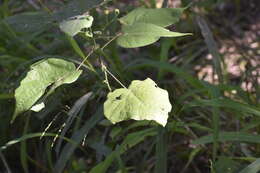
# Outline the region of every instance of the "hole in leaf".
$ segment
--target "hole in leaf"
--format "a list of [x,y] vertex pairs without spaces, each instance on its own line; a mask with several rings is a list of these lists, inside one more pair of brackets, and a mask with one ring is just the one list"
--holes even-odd
[[157,87],[159,86],[155,85],[156,88],[159,88]]
[[116,100],[120,100],[121,99],[121,95],[120,95],[116,97]]

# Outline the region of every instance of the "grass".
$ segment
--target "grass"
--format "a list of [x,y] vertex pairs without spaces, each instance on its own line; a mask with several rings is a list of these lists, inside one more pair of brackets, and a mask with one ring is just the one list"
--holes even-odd
[[[169,38],[161,40],[152,45],[135,49],[122,49],[114,42],[106,46],[106,43],[116,32],[119,26],[113,10],[118,8],[121,16],[135,7],[138,3],[150,7],[156,6],[156,1],[132,1],[126,5],[124,1],[112,1],[107,4],[89,10],[96,20],[92,31],[100,31],[106,26],[105,30],[97,39],[87,38],[82,35],[69,39],[61,32],[55,23],[44,25],[44,20],[40,18],[38,14],[40,10],[35,8],[26,1],[5,0],[0,6],[1,25],[0,32],[0,172],[89,172],[93,173],[110,172],[135,172],[139,173],[158,172],[162,173],[171,172],[191,172],[202,173],[206,172],[255,173],[259,170],[259,160],[260,146],[259,135],[260,113],[259,100],[260,96],[259,85],[259,50],[258,37],[254,37],[255,32],[252,28],[257,27],[257,21],[251,20],[255,18],[258,0],[250,0],[255,6],[249,6],[246,0],[221,2],[217,3],[213,1],[194,3],[185,13],[182,19],[175,27],[179,31],[193,33],[193,36],[175,39]],[[109,90],[104,80],[108,81],[112,90],[121,87],[116,80],[108,74],[106,79],[102,70],[101,61],[114,76],[121,81],[124,86],[128,86],[132,80],[150,77],[162,88],[167,89],[173,108],[169,115],[168,124],[164,129],[153,122],[143,121],[128,121],[113,125],[103,117],[103,104]],[[14,123],[10,124],[11,117],[14,110],[14,90],[26,73],[30,64],[46,57],[56,57],[69,60],[79,66],[88,53],[90,55],[82,66],[84,73],[75,83],[58,88],[49,98],[45,109],[37,113],[26,113],[18,118]],[[44,11],[48,9],[54,14],[64,4],[42,1],[37,5]],[[240,68],[240,75],[234,75],[230,69],[230,60],[235,66]],[[20,18],[19,13],[34,12],[29,21],[25,18]],[[105,46],[102,51],[97,51],[93,48]],[[181,6],[187,6],[187,2],[183,0]],[[244,41],[251,38],[250,44]],[[236,10],[233,16],[228,14]],[[237,21],[231,25],[229,21]],[[162,4],[167,5],[166,0]],[[230,54],[229,48],[233,50]]]

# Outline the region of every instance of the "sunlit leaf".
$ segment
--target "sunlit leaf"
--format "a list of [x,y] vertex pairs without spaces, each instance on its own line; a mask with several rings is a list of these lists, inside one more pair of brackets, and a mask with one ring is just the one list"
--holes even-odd
[[148,23],[164,27],[174,24],[178,22],[180,17],[182,13],[185,8],[163,8],[153,9],[141,8],[137,8],[132,11],[125,16],[119,19],[122,24],[131,25],[137,22],[142,23]]
[[92,26],[93,18],[92,16],[86,15],[81,15],[73,17],[72,17],[67,20],[62,21],[59,26],[61,30],[71,36],[73,36],[80,32],[82,29],[86,28],[90,28]]
[[157,41],[161,37],[178,37],[192,34],[186,33],[172,32],[167,29],[164,28],[153,24],[141,23],[136,23],[132,25],[126,25],[122,27],[122,33],[123,34],[118,37],[117,42],[120,46],[127,48],[131,48],[145,46],[153,43]]
[[169,100],[168,92],[158,87],[154,81],[149,78],[143,81],[136,80],[132,82],[128,89],[126,88],[121,88],[109,93],[106,101],[104,105],[104,114],[112,123],[116,123],[125,120],[133,119],[136,120],[153,120],[162,125],[165,126],[168,118],[168,114],[171,110],[172,106]]
[[20,85],[15,91],[16,106],[14,115],[13,116],[13,121],[17,115],[21,113],[30,109],[44,93],[48,86],[52,86],[52,90],[63,84],[70,83],[74,82],[80,75],[82,71],[81,70],[77,70],[74,64],[61,59],[49,58],[50,59],[45,59],[36,63],[32,65],[30,70],[27,74],[25,78],[21,81]]

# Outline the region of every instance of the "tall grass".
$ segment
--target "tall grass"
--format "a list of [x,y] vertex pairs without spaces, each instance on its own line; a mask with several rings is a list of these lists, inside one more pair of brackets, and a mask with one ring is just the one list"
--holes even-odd
[[[260,138],[258,134],[260,121],[259,94],[259,76],[252,75],[260,65],[252,66],[250,59],[242,56],[257,56],[255,52],[259,51],[259,45],[251,50],[243,49],[240,61],[247,64],[243,74],[233,81],[227,71],[226,56],[218,50],[225,40],[233,40],[227,34],[232,35],[226,22],[224,9],[222,14],[218,11],[221,5],[229,5],[233,8],[241,10],[236,17],[247,16],[249,12],[238,7],[245,3],[242,1],[217,3],[212,1],[194,3],[191,8],[186,11],[181,22],[175,26],[181,31],[193,32],[193,36],[189,38],[170,39],[163,39],[153,45],[136,49],[121,49],[113,42],[101,52],[95,51],[83,66],[84,73],[76,83],[60,87],[49,98],[45,109],[38,113],[28,113],[21,116],[11,125],[10,121],[14,108],[13,92],[25,74],[30,64],[45,57],[56,57],[69,60],[79,65],[84,57],[93,50],[93,46],[99,46],[105,44],[99,39],[87,39],[81,35],[73,39],[69,39],[60,32],[55,23],[44,25],[41,13],[50,14],[44,10],[49,9],[54,16],[59,7],[65,4],[43,1],[38,4],[42,10],[36,9],[26,1],[5,0],[0,6],[1,25],[0,30],[0,163],[0,172],[89,172],[93,173],[110,172],[158,172],[162,173],[171,172],[214,172],[221,173],[225,172],[256,173],[259,169]],[[143,121],[128,121],[113,125],[103,117],[103,103],[109,90],[104,82],[105,78],[101,69],[100,60],[106,64],[111,72],[127,86],[133,80],[149,77],[156,81],[159,86],[168,90],[173,108],[170,114],[167,126],[163,128],[153,122]],[[119,1],[112,1],[108,4],[89,10],[96,20],[93,28],[96,32],[103,28],[105,23],[112,21],[103,33],[112,34],[119,27],[112,9],[119,8],[122,15],[136,6]],[[197,65],[201,68],[206,65],[210,66],[213,70],[211,82],[198,77]],[[156,1],[141,1],[136,3],[151,7],[156,5]],[[107,76],[112,89],[120,87],[112,77]],[[21,17],[20,13],[32,11],[30,18]],[[250,81],[250,89],[241,87],[242,82]],[[246,25],[248,21],[243,21],[237,25]],[[183,0],[181,5],[186,6],[187,2]],[[163,6],[172,5],[164,1]],[[205,58],[210,54],[212,59]],[[218,26],[219,21],[224,26]],[[255,0],[251,3],[259,4]],[[225,34],[221,33],[224,27]]]

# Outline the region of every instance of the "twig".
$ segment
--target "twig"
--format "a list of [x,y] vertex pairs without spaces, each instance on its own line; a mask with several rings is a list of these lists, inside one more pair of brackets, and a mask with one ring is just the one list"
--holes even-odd
[[7,173],[11,173],[11,170],[3,154],[2,153],[1,149],[0,152],[0,157],[3,162],[5,167],[6,167]]

